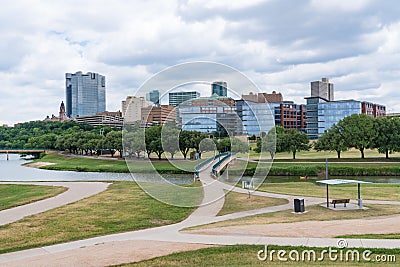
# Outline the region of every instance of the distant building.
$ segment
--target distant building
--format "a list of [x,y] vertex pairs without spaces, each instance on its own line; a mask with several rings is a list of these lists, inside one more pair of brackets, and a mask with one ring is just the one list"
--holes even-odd
[[157,105],[159,106],[145,107],[141,108],[141,127],[149,127],[153,125],[163,125],[167,123],[168,122],[173,122],[175,123],[176,118],[176,114],[175,107],[168,105]]
[[173,92],[169,93],[169,105],[172,106],[177,106],[182,103],[191,99],[194,99],[200,97],[200,93],[196,91],[191,91],[187,92]]
[[223,81],[215,81],[217,82],[213,82],[211,86],[212,91],[212,95],[216,94],[216,95],[224,97],[227,97],[227,83]]
[[[306,127],[306,109],[305,105],[296,104],[292,101],[283,101],[283,97],[281,93],[276,93],[274,90],[271,94],[267,93],[261,93],[255,94],[251,92],[247,95],[242,95],[242,100],[237,101],[237,109],[239,117],[242,118],[244,130],[248,135],[253,135],[260,136],[264,133],[267,133],[274,126],[281,126],[287,129],[294,128],[304,132]],[[271,122],[275,124],[271,126]]]
[[236,108],[238,115],[242,122],[243,128],[243,133],[249,136],[255,135],[256,136],[261,136],[268,133],[275,125],[274,120],[274,110],[269,103],[260,103],[251,101],[241,100],[237,100],[236,103]]
[[45,121],[58,121],[63,122],[68,121],[71,119],[66,116],[66,111],[65,106],[63,100],[60,105],[59,111],[59,115],[58,117],[53,114],[52,115],[51,117],[47,116],[45,119]]
[[273,91],[271,94],[267,93],[261,93],[255,94],[251,92],[248,95],[242,94],[242,99],[245,100],[260,103],[278,103],[283,102],[283,97],[281,93],[276,93],[276,91]]
[[153,102],[155,105],[159,105],[160,103],[160,92],[158,90],[154,90],[152,91],[147,93],[146,96],[146,100],[149,101]]
[[318,139],[326,131],[330,129],[333,125],[338,123],[346,117],[355,114],[365,114],[374,117],[386,116],[386,107],[382,105],[372,103],[364,101],[351,100],[345,100],[333,101],[334,97],[333,92],[333,84],[329,83],[327,78],[323,78],[321,82],[311,82],[311,97],[306,97],[307,104],[306,107],[306,120],[307,118],[306,133],[310,139]]
[[106,111],[104,112],[100,112],[95,115],[87,116],[81,116],[76,118],[75,120],[79,123],[86,123],[95,127],[103,126],[107,126],[115,128],[122,128],[123,126],[124,120],[120,111],[116,112],[110,112]]
[[127,96],[126,100],[123,100],[121,104],[122,116],[123,117],[125,122],[127,123],[131,123],[142,120],[141,119],[141,109],[144,107],[151,107],[154,103],[150,101],[145,100],[144,97]]
[[210,97],[202,97],[190,100],[184,103],[179,106],[179,114],[182,130],[197,131],[204,133],[212,134],[216,133],[220,135],[227,133],[231,135],[242,135],[242,124],[236,112],[236,102],[231,98],[225,97],[221,97],[215,94]]
[[106,94],[105,77],[96,73],[87,72],[89,73],[85,74],[79,71],[74,74],[70,73],[66,73],[66,114],[68,117],[75,118],[81,116],[87,116],[94,115],[99,112],[104,112],[106,105]]
[[329,83],[329,79],[327,78],[322,78],[321,81],[317,81],[311,82],[311,97],[317,97],[322,98],[328,101],[334,101],[334,85],[331,83]]

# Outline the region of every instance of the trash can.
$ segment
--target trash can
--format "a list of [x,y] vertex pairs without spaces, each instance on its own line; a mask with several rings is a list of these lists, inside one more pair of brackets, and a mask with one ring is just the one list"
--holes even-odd
[[305,210],[304,199],[302,198],[297,198],[299,199],[294,199],[294,212],[298,213],[305,212]]

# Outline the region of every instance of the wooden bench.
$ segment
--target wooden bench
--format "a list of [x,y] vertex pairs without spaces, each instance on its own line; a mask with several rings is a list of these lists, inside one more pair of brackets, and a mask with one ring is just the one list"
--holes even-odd
[[344,207],[346,207],[346,204],[350,202],[350,199],[333,199],[331,203],[332,204],[334,205],[334,208],[336,208],[336,204],[344,204]]

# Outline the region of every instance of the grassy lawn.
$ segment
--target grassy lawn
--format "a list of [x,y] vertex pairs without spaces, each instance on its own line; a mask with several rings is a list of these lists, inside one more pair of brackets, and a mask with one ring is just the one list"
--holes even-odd
[[368,210],[337,211],[327,209],[318,205],[306,206],[307,213],[305,213],[300,216],[292,213],[292,210],[287,210],[250,216],[248,217],[230,220],[189,228],[187,229],[202,229],[223,227],[232,226],[255,225],[260,225],[276,223],[288,223],[306,221],[320,221],[339,220],[356,219],[380,216],[384,216],[396,214],[400,214],[400,205],[367,205]]
[[358,238],[365,239],[400,239],[400,233],[394,233],[392,234],[368,234],[356,235],[340,236],[337,238],[353,238],[360,239]]
[[115,233],[142,229],[170,224],[178,222],[184,219],[192,212],[193,208],[181,208],[169,205],[156,201],[145,193],[133,182],[115,182],[105,191],[96,195],[74,203],[42,213],[27,217],[19,221],[6,225],[0,227],[0,253],[2,253],[47,245]]
[[233,192],[226,193],[224,205],[220,212],[216,215],[219,216],[229,214],[237,212],[256,209],[287,204],[288,200],[284,199],[265,197],[260,196],[250,195],[244,194]]
[[49,186],[27,185],[0,184],[0,210],[8,209],[14,207],[23,205],[47,198],[52,197],[66,191],[68,189],[64,187]]
[[[367,262],[362,259],[362,253],[367,249],[357,249],[360,253],[360,262],[347,262],[339,260],[333,261],[329,259],[328,253],[323,255],[326,255],[322,261],[308,261],[306,256],[306,261],[291,261],[283,262],[278,260],[276,251],[283,250],[287,253],[284,257],[288,258],[290,251],[294,250],[298,251],[301,259],[301,253],[305,250],[313,249],[316,253],[317,260],[321,255],[323,249],[328,250],[328,248],[283,247],[275,246],[268,246],[268,251],[275,250],[272,263],[269,258],[265,261],[260,261],[257,256],[259,250],[265,250],[265,246],[255,245],[235,245],[231,246],[213,247],[192,251],[175,253],[170,255],[130,264],[122,266],[210,266],[376,266],[380,264],[375,262]],[[397,262],[399,259],[400,249],[371,249],[372,252],[371,259],[374,259],[374,255],[382,254],[387,255],[395,255]],[[344,253],[348,250],[343,250],[343,255],[347,255]]]
[[[326,187],[324,186],[317,185],[311,182],[290,182],[286,183],[273,183],[261,185],[257,190],[274,193],[286,194],[299,196],[326,197]],[[361,198],[367,200],[389,200],[400,201],[400,184],[366,184],[361,186]],[[329,186],[329,198],[344,198],[357,199],[357,185],[341,185],[337,186]]]
[[[300,160],[303,159],[323,159],[328,158],[331,160],[337,159],[337,153],[334,151],[317,151],[312,149],[309,151],[301,151],[296,153],[296,159]],[[341,153],[341,157],[343,160],[356,159],[361,159],[361,155],[359,150],[354,149],[350,149]],[[385,154],[378,153],[377,150],[366,149],[365,154],[366,160],[373,158],[378,158],[384,160],[385,158]],[[292,160],[292,154],[287,152],[276,153],[275,159],[279,159]],[[394,160],[400,160],[400,152],[396,152],[388,156]],[[250,152],[250,157],[254,158],[258,158],[260,155],[252,150]],[[269,152],[262,155],[262,158],[270,158]]]
[[[54,163],[56,164],[39,167],[43,169],[56,170],[82,171],[89,172],[115,172],[120,173],[129,172],[126,162],[122,159],[110,160],[90,158],[74,157],[62,155],[55,153],[49,154],[40,159],[35,160],[34,162],[45,162]],[[178,160],[172,161],[172,165],[168,160],[153,160],[151,164],[144,160],[139,160],[130,162],[129,166],[132,172],[143,173],[154,171],[153,166],[161,173],[188,173],[193,172],[194,166],[198,164],[200,161],[182,160]]]

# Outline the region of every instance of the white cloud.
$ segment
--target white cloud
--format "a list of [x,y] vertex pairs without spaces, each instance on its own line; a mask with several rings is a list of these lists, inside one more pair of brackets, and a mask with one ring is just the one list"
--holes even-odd
[[98,72],[106,76],[107,86],[107,109],[120,110],[120,101],[133,92],[147,79],[164,68],[179,63],[194,60],[204,60],[215,61],[230,65],[246,74],[264,91],[281,91],[286,99],[304,103],[304,97],[309,95],[309,82],[327,76],[335,84],[336,98],[352,98],[378,102],[387,105],[389,110],[400,112],[400,108],[397,104],[400,100],[398,79],[400,72],[400,21],[397,14],[400,10],[396,1],[347,1],[335,0],[313,1],[235,1],[231,2],[190,0],[186,1],[134,1],[122,0],[109,2],[104,0],[94,1],[31,1],[15,0],[3,5],[0,11],[0,79],[2,83],[0,90],[0,124],[39,119],[57,112],[60,101],[65,98],[64,77],[65,72],[88,71]]

